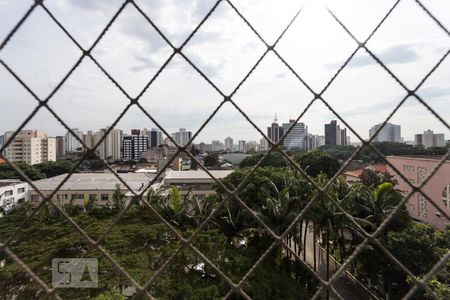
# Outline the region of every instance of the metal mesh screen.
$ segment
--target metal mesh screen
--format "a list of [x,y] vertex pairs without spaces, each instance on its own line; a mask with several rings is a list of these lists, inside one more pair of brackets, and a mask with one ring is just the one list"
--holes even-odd
[[[330,10],[328,11],[337,23],[358,45],[353,52],[321,90],[314,90],[277,51],[276,46],[297,18],[301,18],[301,8],[293,17],[273,44],[267,43],[247,19],[231,1],[218,0],[179,48],[175,47],[160,29],[134,0],[125,0],[90,47],[84,49],[47,7],[44,0],[36,0],[1,43],[0,52],[6,47],[11,39],[35,9],[41,7],[48,16],[65,34],[82,53],[76,62],[46,98],[39,97],[4,60],[0,60],[0,64],[21,84],[36,101],[36,106],[32,112],[13,133],[11,138],[0,148],[2,154],[17,135],[41,109],[47,109],[88,151],[77,163],[76,167],[64,178],[50,195],[44,195],[14,162],[5,159],[21,176],[26,182],[38,192],[43,199],[8,239],[0,242],[0,250],[4,252],[38,283],[46,294],[50,297],[60,298],[56,289],[50,287],[10,249],[10,244],[36,213],[47,203],[53,206],[81,235],[92,248],[98,250],[136,289],[138,293],[152,299],[149,289],[158,277],[171,263],[177,254],[184,249],[190,249],[209,265],[230,287],[229,293],[223,296],[230,299],[236,293],[247,299],[251,297],[242,289],[245,282],[259,267],[263,261],[277,245],[282,245],[290,254],[302,262],[301,258],[288,244],[286,238],[319,197],[324,197],[334,205],[356,227],[363,237],[363,241],[328,280],[324,280],[318,273],[305,263],[306,267],[321,284],[313,298],[322,297],[327,289],[338,298],[343,298],[333,284],[369,242],[376,245],[391,261],[412,278],[414,285],[403,298],[409,299],[420,289],[426,290],[433,298],[439,299],[426,283],[449,261],[450,251],[421,279],[416,276],[384,247],[377,238],[400,209],[413,194],[420,193],[449,221],[449,215],[437,205],[421,190],[450,156],[450,152],[443,156],[435,168],[419,186],[414,186],[385,157],[372,143],[373,137],[366,142],[329,103],[323,96],[325,92],[347,66],[358,50],[363,49],[406,91],[406,95],[384,121],[384,126],[409,97],[414,97],[449,130],[448,120],[438,114],[417,92],[424,83],[450,54],[450,48],[446,53],[414,89],[409,89],[366,44],[389,17],[401,1],[397,1],[380,21],[365,40],[358,40],[346,26],[345,21],[340,19]],[[273,143],[234,101],[235,94],[252,74],[266,55],[271,52],[276,56],[314,96],[309,102],[305,109],[296,119],[297,124],[314,102],[322,102],[362,143],[334,176],[325,184],[316,183],[281,147],[283,140],[292,129],[294,125],[285,133],[278,143]],[[121,177],[104,161],[109,170],[134,195],[123,211],[119,213],[103,235],[96,239],[91,238],[86,231],[69,216],[66,211],[51,199],[89,155],[95,155],[95,149],[103,142],[107,135],[133,106],[143,112],[178,148],[177,152],[146,188],[139,193],[134,192]],[[265,46],[265,51],[255,64],[230,94],[226,94],[188,57],[183,52],[185,47],[213,13],[219,5],[229,5],[236,14]],[[141,97],[174,57],[182,58],[222,97],[222,101],[185,146],[179,146],[162,125],[140,103]],[[132,6],[146,19],[148,23],[172,49],[172,53],[136,98],[132,97],[108,72],[91,53],[114,22],[127,6]],[[247,175],[235,189],[231,189],[218,180],[188,150],[194,140],[225,103],[229,103],[236,108],[249,123],[265,138],[271,146],[267,154]],[[372,234],[367,232],[341,206],[328,192],[329,187],[364,148],[368,148],[377,154],[410,185],[411,191]],[[117,118],[111,124],[99,142],[91,150],[83,141],[48,104],[56,93],[84,60],[91,60],[119,91],[128,99],[129,103]],[[143,196],[146,191],[165,170],[176,156],[183,152],[194,161],[228,194],[211,212],[190,237],[183,237]],[[222,209],[225,202],[231,199],[244,207],[273,238],[273,242],[239,282],[233,281],[194,245],[193,241],[210,220]],[[144,285],[140,285],[102,246],[102,242],[134,202],[141,202],[157,216],[177,238],[180,243],[180,248],[167,259]],[[293,167],[315,187],[316,191],[315,195],[301,212],[282,234],[277,234],[238,196],[238,192],[242,189],[267,156],[274,151],[280,152]],[[450,32],[420,1],[416,0],[417,5],[450,37]],[[377,133],[383,128],[380,126]]]

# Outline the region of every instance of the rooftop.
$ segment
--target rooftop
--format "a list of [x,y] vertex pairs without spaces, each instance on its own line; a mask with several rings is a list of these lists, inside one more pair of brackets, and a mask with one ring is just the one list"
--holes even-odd
[[10,184],[25,183],[18,179],[0,179],[0,187],[7,186],[12,185]]
[[[213,179],[203,170],[197,170],[181,171],[177,171],[171,170],[166,174],[165,179],[174,180],[191,179]],[[219,179],[227,176],[233,172],[232,170],[210,170],[209,172],[215,177]]]
[[[116,184],[120,184],[122,189],[126,189],[123,185],[113,173],[74,173],[63,185],[59,190],[112,190],[116,189]],[[125,173],[119,175],[134,191],[138,191],[145,185],[149,183],[156,175],[145,173]],[[60,183],[68,174],[65,174],[57,176],[51,178],[38,180],[33,182],[36,187],[40,190],[48,191],[56,189]]]

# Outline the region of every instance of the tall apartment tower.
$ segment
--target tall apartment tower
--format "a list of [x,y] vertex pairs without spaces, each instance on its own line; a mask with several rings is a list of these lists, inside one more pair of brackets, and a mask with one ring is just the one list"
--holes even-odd
[[267,127],[267,134],[269,139],[274,143],[278,143],[280,139],[283,135],[284,131],[282,126],[279,126],[278,122],[277,124],[277,116],[275,113],[275,117],[273,122],[270,127]]
[[[374,138],[373,141],[378,142],[398,142],[398,143],[402,142],[401,135],[401,126],[390,123],[386,123],[380,131]],[[372,127],[369,131],[369,137],[372,138],[375,134],[378,129],[383,125],[381,124],[377,124]]]
[[329,124],[325,124],[324,126],[325,136],[325,145],[347,145],[347,133],[346,128],[342,129],[341,129],[336,120],[332,120]]
[[225,138],[224,142],[225,146],[225,150],[228,151],[232,152],[233,150],[233,139],[230,137],[226,137],[228,138]]
[[283,123],[283,132],[287,132],[290,127],[293,126],[290,132],[288,133],[283,141],[283,145],[288,149],[305,149],[305,140],[308,133],[306,132],[308,131],[307,127],[304,123],[298,122],[300,123],[295,124],[295,120],[289,120],[289,123]]
[[63,136],[57,136],[55,139],[56,159],[60,159],[64,158],[66,153],[65,142],[65,137]]
[[124,161],[130,161],[132,160],[137,161],[141,158],[143,153],[147,151],[148,147],[148,136],[142,135],[124,135],[122,141],[122,147],[123,151],[122,156]]
[[178,132],[173,133],[172,136],[176,143],[182,146],[186,145],[188,143],[192,136],[192,132],[190,131],[186,131],[186,129],[184,128],[180,128]]
[[[48,161],[56,161],[56,139],[47,137],[44,131],[30,130],[21,130],[11,143],[4,151],[4,156],[12,162],[24,162],[32,165],[35,164]],[[8,132],[5,136],[5,140],[9,139],[13,134]]]
[[162,133],[159,129],[155,128],[152,128],[148,133],[149,143],[149,147],[154,148],[159,146],[163,144],[162,137]]
[[[80,152],[82,149],[82,145],[80,142],[71,132],[67,131],[65,135],[65,144],[66,152],[69,153]],[[77,128],[72,128],[72,131],[77,135],[79,139],[83,140],[83,132],[81,131]]]
[[444,134],[434,134],[434,132],[430,130],[427,130],[422,133],[424,134],[416,134],[415,137],[415,144],[424,146],[425,148],[434,147],[441,147],[445,146],[445,138]]
[[242,153],[245,153],[246,151],[246,141],[244,140],[239,140],[238,143],[238,151]]
[[[122,135],[122,130],[118,129],[112,129],[108,134],[97,147],[96,150],[97,155],[102,159],[115,161],[121,159]],[[101,129],[93,135],[93,146],[97,145],[102,138],[107,132],[108,128],[104,128],[106,129]]]

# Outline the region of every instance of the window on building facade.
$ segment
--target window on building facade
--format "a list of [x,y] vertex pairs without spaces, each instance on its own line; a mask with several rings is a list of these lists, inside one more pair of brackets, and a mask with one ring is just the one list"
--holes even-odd
[[443,189],[442,194],[442,199],[445,207],[449,210],[450,210],[450,184],[449,184]]
[[108,201],[109,199],[109,195],[107,194],[101,194],[101,200],[104,201]]
[[417,184],[421,184],[426,178],[427,176],[427,169],[424,167],[417,167]]
[[20,194],[20,193],[24,193],[25,192],[25,188],[18,188],[17,192]]
[[423,218],[427,218],[427,200],[422,194],[418,194],[418,216]]
[[12,196],[13,194],[13,190],[8,190],[6,191],[5,191],[4,195],[7,196]]
[[39,195],[31,195],[31,201],[35,202],[38,201],[39,201]]

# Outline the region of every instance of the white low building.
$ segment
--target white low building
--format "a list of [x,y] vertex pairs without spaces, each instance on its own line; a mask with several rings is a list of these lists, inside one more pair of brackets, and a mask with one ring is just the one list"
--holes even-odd
[[[58,190],[52,198],[52,200],[56,201],[61,205],[67,204],[76,205],[84,205],[90,200],[94,200],[97,205],[102,206],[109,206],[114,205],[114,193],[119,189],[121,193],[125,196],[125,200],[129,200],[133,194],[113,173],[73,173],[70,177]],[[142,193],[155,177],[155,174],[141,173],[124,173],[119,175],[121,179],[129,186],[134,193],[138,194]],[[33,183],[45,196],[49,196],[60,184],[68,174],[63,174],[55,177],[34,181]],[[29,194],[29,200],[33,203],[37,203],[43,199],[36,190],[30,187]],[[157,189],[158,182],[152,188]]]
[[[210,176],[203,170],[179,171],[169,170],[166,174],[165,178],[163,179],[162,186],[168,188],[173,186],[177,186],[180,190],[181,195],[184,196],[188,194],[195,195],[198,199],[202,199],[206,196],[215,193],[214,184],[216,183],[214,179]],[[227,176],[233,172],[232,170],[210,170],[211,175],[218,179],[221,179]]]
[[28,189],[28,184],[17,179],[2,179],[0,182],[0,205],[5,212],[9,212],[13,210],[17,205],[22,203],[26,201],[27,197]]

